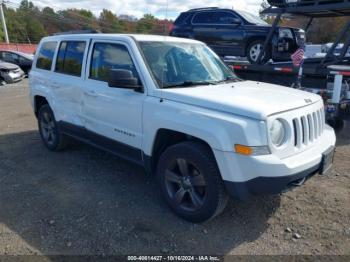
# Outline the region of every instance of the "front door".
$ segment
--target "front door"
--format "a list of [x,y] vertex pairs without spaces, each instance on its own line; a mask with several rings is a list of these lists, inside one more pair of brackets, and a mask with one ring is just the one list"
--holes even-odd
[[136,158],[141,159],[142,134],[142,112],[143,104],[146,94],[134,91],[133,89],[117,88],[111,88],[108,84],[108,75],[110,69],[123,69],[130,70],[135,77],[139,77],[138,71],[133,61],[133,55],[125,44],[116,42],[109,42],[96,40],[92,42],[88,63],[88,66],[83,94],[83,119],[85,128],[100,140],[97,144],[101,145],[114,152],[118,151],[122,151],[123,155],[131,159]]

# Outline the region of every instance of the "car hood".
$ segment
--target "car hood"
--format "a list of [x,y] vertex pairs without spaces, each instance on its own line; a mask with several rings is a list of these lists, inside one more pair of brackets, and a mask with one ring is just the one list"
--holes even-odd
[[19,68],[17,65],[1,61],[0,62],[0,69],[5,70],[14,70]]
[[266,120],[267,116],[307,106],[322,100],[320,96],[307,92],[281,86],[258,82],[248,81],[242,81],[234,83],[206,86],[200,86],[188,88],[163,89],[161,93],[162,98],[165,99],[188,104],[248,117],[260,120]]

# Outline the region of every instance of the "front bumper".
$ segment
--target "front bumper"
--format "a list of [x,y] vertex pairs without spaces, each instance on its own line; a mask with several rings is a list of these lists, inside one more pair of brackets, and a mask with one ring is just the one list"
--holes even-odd
[[253,195],[260,194],[276,194],[294,187],[299,182],[310,178],[322,169],[323,154],[333,147],[335,147],[336,139],[333,129],[327,127],[322,137],[317,144],[315,144],[310,148],[293,156],[282,159],[272,154],[272,155],[249,157],[240,155],[230,152],[224,152],[214,151],[218,164],[221,173],[228,192],[232,196],[239,199],[246,199]]
[[5,72],[7,73],[3,72],[2,71],[1,75],[5,82],[8,83],[15,83],[20,81],[24,79],[25,77],[25,73],[21,70],[15,70],[17,71]]
[[269,194],[278,194],[292,189],[305,183],[309,179],[318,173],[319,173],[322,167],[321,163],[315,166],[296,174],[288,176],[274,177],[259,177],[246,182],[234,182],[224,181],[225,186],[227,191],[231,197],[242,200],[245,200],[249,198],[254,195]]

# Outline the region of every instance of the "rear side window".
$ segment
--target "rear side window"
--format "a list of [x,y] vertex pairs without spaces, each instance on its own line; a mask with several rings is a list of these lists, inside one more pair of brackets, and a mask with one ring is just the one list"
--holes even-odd
[[187,21],[190,15],[190,13],[181,13],[179,17],[175,20],[175,24],[178,25],[187,23]]
[[108,75],[110,69],[123,69],[130,70],[136,78],[138,75],[136,69],[134,65],[131,57],[127,49],[124,45],[117,44],[103,43],[95,43],[93,51],[91,64],[90,69],[90,78],[93,79],[106,82],[108,81]]
[[231,24],[232,18],[238,18],[237,16],[230,12],[220,11],[216,12],[203,12],[196,14],[193,20],[193,23],[196,24]]
[[55,71],[57,72],[75,76],[81,76],[82,67],[85,50],[86,46],[86,42],[82,41],[65,41],[61,43],[57,57],[57,59]]
[[199,13],[198,13],[194,16],[193,21],[194,24],[208,24],[213,23],[214,19],[214,12],[201,12]]
[[44,43],[43,43],[39,51],[38,58],[37,57],[36,67],[40,69],[47,70],[51,70],[52,63],[55,51],[57,44],[57,42],[46,42]]

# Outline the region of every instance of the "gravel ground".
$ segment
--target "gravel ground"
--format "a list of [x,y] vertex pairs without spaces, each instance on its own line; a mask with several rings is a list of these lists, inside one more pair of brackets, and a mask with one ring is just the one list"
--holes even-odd
[[218,255],[235,254],[343,254],[350,255],[350,124],[346,123],[344,131],[338,135],[338,147],[335,159],[335,164],[329,176],[316,176],[304,186],[291,192],[276,196],[257,197],[247,202],[231,201],[223,214],[211,222],[199,225],[194,225],[183,221],[172,214],[160,198],[154,180],[141,169],[114,156],[82,144],[76,143],[69,149],[60,153],[49,153],[41,143],[28,97],[28,83],[26,79],[22,83],[0,87],[0,254],[17,255],[37,254],[56,255],[185,254],[199,255],[204,254]]

